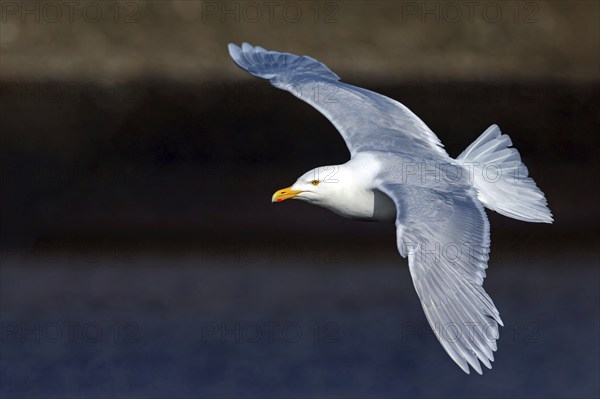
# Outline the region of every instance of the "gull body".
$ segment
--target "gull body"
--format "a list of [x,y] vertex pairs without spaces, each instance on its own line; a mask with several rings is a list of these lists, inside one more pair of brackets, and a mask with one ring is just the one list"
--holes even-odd
[[[342,136],[350,152],[350,160],[344,164],[319,167],[305,173],[292,185],[273,193],[272,202],[294,199],[304,201],[330,210],[344,217],[359,220],[395,223],[398,250],[401,256],[407,257],[410,273],[425,314],[437,338],[448,354],[464,372],[469,373],[470,367],[482,374],[481,363],[490,369],[502,321],[494,303],[482,287],[489,257],[490,239],[489,224],[484,207],[518,220],[549,223],[553,220],[544,195],[529,176],[517,150],[511,147],[512,141],[493,124],[456,158],[450,158],[437,137],[424,122],[401,103],[380,94],[341,82],[339,77],[324,65],[311,57],[271,51],[245,43],[240,47],[230,43],[229,53],[236,64],[253,75],[269,80],[274,87],[285,90],[314,107],[330,120]],[[314,96],[315,88],[325,95]]]

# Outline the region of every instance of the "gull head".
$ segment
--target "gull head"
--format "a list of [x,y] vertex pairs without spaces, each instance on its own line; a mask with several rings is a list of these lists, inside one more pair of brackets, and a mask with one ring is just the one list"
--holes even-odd
[[344,183],[340,180],[342,167],[340,164],[335,166],[325,166],[316,168],[307,172],[297,179],[295,183],[289,187],[284,188],[275,192],[272,197],[272,202],[281,202],[290,199],[296,199],[312,203],[323,206],[325,204],[336,202],[341,195],[341,184]]
[[357,220],[378,221],[393,221],[396,214],[395,206],[389,198],[371,187],[372,178],[368,173],[368,167],[361,163],[352,164],[356,160],[352,160],[346,164],[316,168],[304,174],[292,185],[275,192],[272,197],[272,202],[282,202],[289,199],[297,199],[328,209],[341,216]]

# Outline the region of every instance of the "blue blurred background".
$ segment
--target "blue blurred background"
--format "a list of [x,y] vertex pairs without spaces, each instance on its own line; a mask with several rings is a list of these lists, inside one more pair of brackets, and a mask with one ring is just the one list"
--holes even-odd
[[[5,398],[361,397],[455,398],[460,397],[594,398],[600,396],[600,281],[598,243],[598,133],[600,126],[600,12],[598,2],[486,2],[296,1],[254,2],[222,1],[72,2],[3,1],[0,6],[0,97],[1,211],[0,238],[0,397]],[[226,43],[246,41],[271,49],[309,55],[326,63],[346,82],[380,92],[406,104],[436,132],[451,156],[456,156],[493,122],[511,136],[532,176],[546,195],[556,220],[553,225],[526,224],[488,212],[492,228],[492,252],[485,289],[495,301],[504,322],[493,368],[482,376],[464,374],[445,353],[428,326],[411,281],[406,261],[396,253],[394,225],[353,222],[303,203],[270,204],[271,194],[314,166],[345,162],[349,156],[340,136],[325,118],[306,104],[242,72],[227,58]]]

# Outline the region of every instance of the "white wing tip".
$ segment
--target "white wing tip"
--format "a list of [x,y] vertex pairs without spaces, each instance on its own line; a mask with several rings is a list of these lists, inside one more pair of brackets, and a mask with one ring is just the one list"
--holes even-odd
[[233,43],[229,43],[228,46],[229,55],[234,61],[237,65],[246,70],[249,67],[248,62],[244,57],[244,53],[248,53],[252,52],[255,48],[248,43],[244,42],[239,46]]
[[229,43],[227,47],[228,47],[229,53],[233,58],[234,56],[234,54],[236,54],[240,52],[241,51],[240,47],[233,43]]
[[[462,364],[458,362],[455,362],[458,364],[462,371],[469,375],[470,375],[471,368],[476,371],[478,375],[483,375],[483,371],[480,363],[479,362],[483,363],[488,369],[492,369],[492,365],[493,359],[486,359],[486,362],[481,359],[475,359],[472,361],[466,361]],[[471,367],[468,366],[470,365]]]
[[240,47],[233,43],[229,43],[228,46],[228,51],[230,56],[233,60],[238,66],[243,67],[241,60],[242,56],[242,50]]
[[228,43],[228,50],[231,57],[238,66],[255,76],[270,80],[274,78],[284,79],[282,80],[297,78],[301,76],[308,77],[316,77],[333,81],[337,81],[341,79],[322,63],[308,56],[300,56],[293,54],[274,51],[269,51],[259,46],[253,46],[246,42],[244,42],[239,46],[233,43]]

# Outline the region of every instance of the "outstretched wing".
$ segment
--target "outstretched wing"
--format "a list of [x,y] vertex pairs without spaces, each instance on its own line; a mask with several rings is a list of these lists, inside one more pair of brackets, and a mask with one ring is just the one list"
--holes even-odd
[[340,82],[339,77],[320,62],[310,57],[270,51],[244,43],[241,48],[233,44],[228,45],[230,55],[236,64],[253,75],[269,80],[273,86],[288,91],[314,107],[329,119],[341,134],[352,156],[361,151],[383,151],[417,155],[422,159],[436,159],[447,154],[435,134],[413,113],[406,107],[397,101],[371,91]]
[[395,201],[397,212],[397,243],[401,255],[408,258],[412,279],[427,318],[439,341],[450,356],[468,374],[470,365],[481,375],[480,361],[490,368],[499,335],[498,324],[502,325],[499,313],[492,301],[482,287],[487,264],[490,242],[488,221],[483,208],[470,187],[456,186],[452,192],[438,191],[428,188],[384,183],[380,189]]

